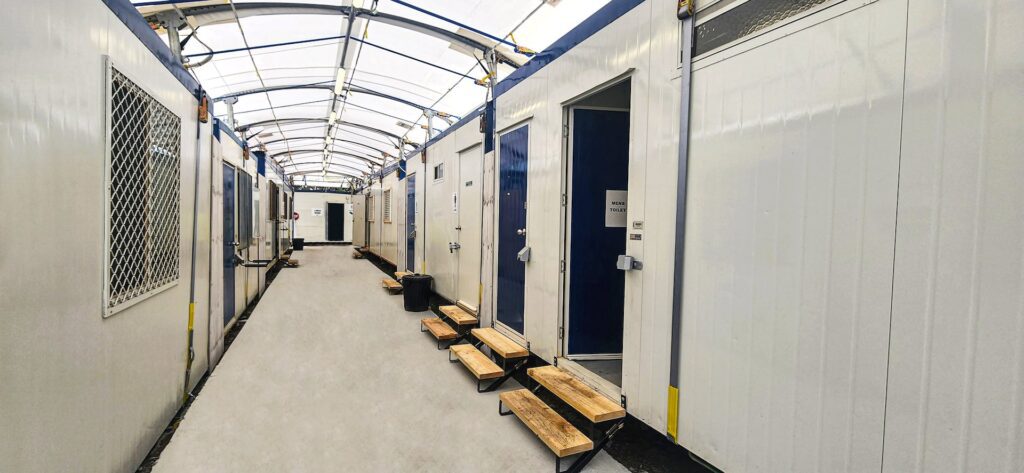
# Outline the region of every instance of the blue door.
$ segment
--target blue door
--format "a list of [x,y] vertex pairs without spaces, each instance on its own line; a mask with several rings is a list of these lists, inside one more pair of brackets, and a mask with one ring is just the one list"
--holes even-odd
[[[569,260],[569,294],[568,355],[622,354],[625,282],[625,273],[616,268],[617,257],[626,253],[625,200],[622,195],[627,190],[628,172],[629,112],[611,111],[573,108],[572,147]],[[610,217],[609,211],[612,215],[621,212],[621,219]]]
[[498,321],[520,334],[524,334],[524,320],[525,264],[518,259],[518,254],[526,245],[526,201],[529,128],[527,124],[499,136],[499,188],[498,209],[499,215],[498,230],[497,307],[496,316]]
[[416,237],[415,216],[416,205],[415,198],[415,194],[416,174],[412,174],[407,177],[406,192],[406,226],[407,232],[406,265],[406,271],[415,272],[415,235]]
[[223,270],[224,324],[227,325],[234,316],[235,308],[235,261],[234,257],[235,247],[235,201],[236,195],[235,170],[232,166],[223,165],[223,174]]

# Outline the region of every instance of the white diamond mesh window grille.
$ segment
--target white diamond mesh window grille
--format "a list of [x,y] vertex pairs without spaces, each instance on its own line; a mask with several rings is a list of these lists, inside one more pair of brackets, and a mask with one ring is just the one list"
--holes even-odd
[[106,295],[107,310],[114,309],[136,301],[157,290],[178,281],[180,266],[180,161],[181,119],[116,69],[111,68],[109,126],[109,211],[108,269]]

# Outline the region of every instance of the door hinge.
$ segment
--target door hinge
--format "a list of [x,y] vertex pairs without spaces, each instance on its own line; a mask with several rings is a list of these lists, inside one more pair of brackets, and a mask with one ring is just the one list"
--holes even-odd
[[620,398],[620,403],[623,408],[627,408],[627,399],[626,395],[621,395]]
[[569,135],[569,126],[565,124],[564,123],[562,128],[563,136],[564,137],[568,137]]
[[560,260],[559,265],[559,271],[560,273],[564,273],[565,271],[565,262],[564,260]]
[[564,339],[564,327],[559,327],[559,340]]
[[562,195],[561,193],[560,200],[561,206],[566,206],[567,204],[567,195],[563,193]]

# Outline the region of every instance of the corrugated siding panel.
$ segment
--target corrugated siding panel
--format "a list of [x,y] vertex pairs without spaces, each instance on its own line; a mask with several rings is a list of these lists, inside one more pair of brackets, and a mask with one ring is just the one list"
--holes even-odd
[[901,169],[891,354],[885,436],[884,472],[934,472],[945,471],[1018,473],[1024,471],[1024,247],[1024,129],[1020,123],[1024,106],[1024,7],[1019,0],[910,0],[907,87]]
[[805,472],[879,471],[881,467],[885,385],[896,208],[905,33],[904,1],[882,0],[823,22],[811,16],[800,26],[755,49],[718,62],[705,61],[693,75],[693,122],[687,216],[680,398],[680,443],[724,471]]

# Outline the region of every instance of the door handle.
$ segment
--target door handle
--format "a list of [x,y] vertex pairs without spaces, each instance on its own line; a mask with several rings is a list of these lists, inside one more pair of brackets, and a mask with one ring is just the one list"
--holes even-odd
[[516,231],[516,234],[520,236],[526,236],[526,232],[527,233],[525,228],[521,229],[517,229]]
[[638,270],[642,270],[643,266],[642,262],[638,260],[631,256],[625,255],[619,255],[617,261],[616,265],[617,269],[624,271]]
[[449,242],[449,248],[451,254],[455,251],[453,250],[458,250],[462,247],[459,243],[455,242]]

